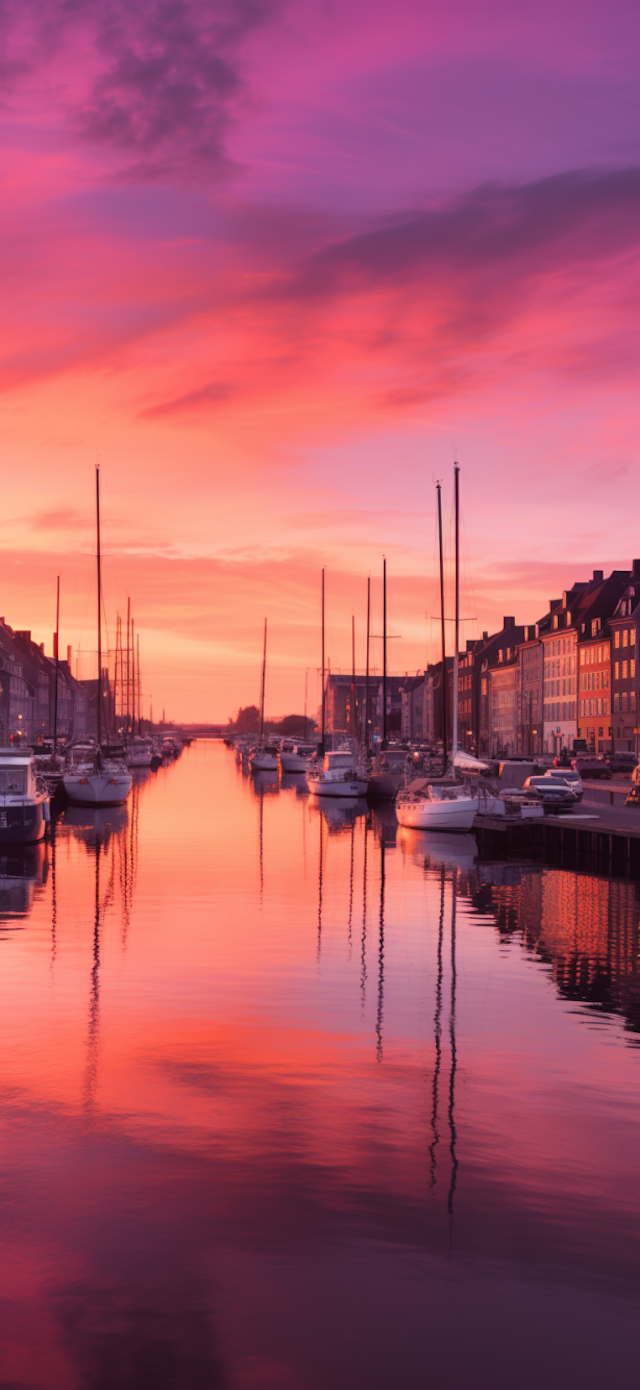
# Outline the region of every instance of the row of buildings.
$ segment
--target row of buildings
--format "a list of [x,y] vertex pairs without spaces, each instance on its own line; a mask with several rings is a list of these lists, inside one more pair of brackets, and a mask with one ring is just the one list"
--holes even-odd
[[[20,739],[34,746],[54,733],[54,713],[56,705],[56,663],[54,657],[45,655],[44,645],[33,642],[30,631],[15,631],[0,617],[0,744]],[[96,686],[98,681],[82,683],[73,676],[71,668],[71,649],[67,648],[67,660],[59,659],[57,682],[57,731],[59,737],[68,738],[86,735],[89,727],[91,696],[90,685]],[[95,706],[95,689],[92,702]]]
[[[634,560],[631,570],[614,570],[607,578],[597,569],[590,580],[578,582],[549,603],[548,610],[532,625],[518,626],[513,616],[504,617],[501,631],[467,642],[465,650],[459,653],[459,746],[476,754],[493,756],[558,754],[562,748],[572,749],[575,739],[594,752],[638,751],[640,698],[640,560]],[[444,675],[441,661],[410,678],[387,677],[387,730],[410,739],[436,744],[442,737],[444,696],[450,738],[453,697],[453,657],[447,657]],[[364,717],[364,678],[331,674],[327,686],[327,728],[335,733],[362,730]],[[382,729],[382,680],[378,675],[370,681],[370,729]]]

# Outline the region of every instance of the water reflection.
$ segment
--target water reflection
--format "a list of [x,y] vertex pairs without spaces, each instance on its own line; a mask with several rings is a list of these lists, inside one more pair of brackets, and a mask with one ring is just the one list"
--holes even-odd
[[[639,905],[635,887],[558,870],[479,864],[473,839],[397,833],[389,816],[352,806],[337,824],[307,798],[249,790],[225,749],[197,748],[156,781],[139,783],[124,819],[64,816],[37,872],[24,929],[3,941],[1,1064],[6,1128],[7,1268],[19,1261],[20,1283],[5,1282],[0,1310],[11,1358],[7,1383],[43,1390],[103,1386],[268,1390],[439,1385],[558,1390],[575,1379],[585,1390],[628,1375],[636,1332],[630,1297],[637,1273],[636,1060],[613,1009],[626,1017],[637,964]],[[609,971],[608,1001],[594,1029],[593,992],[600,968]]]
[[327,797],[320,797],[309,795],[307,801],[309,815],[313,817],[318,816],[324,819],[330,834],[337,834],[353,826],[358,819],[367,815],[368,809],[365,798],[341,798],[333,800]]
[[42,893],[47,880],[48,860],[44,840],[31,846],[17,846],[5,847],[0,855],[0,930],[7,930],[7,925],[29,916],[34,904],[36,893]]

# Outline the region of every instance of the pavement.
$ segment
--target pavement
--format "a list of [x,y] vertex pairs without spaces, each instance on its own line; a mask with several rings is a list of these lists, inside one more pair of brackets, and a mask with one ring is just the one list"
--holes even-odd
[[592,788],[586,785],[583,800],[571,811],[555,816],[548,816],[547,820],[560,822],[564,824],[583,824],[585,828],[596,829],[602,828],[609,831],[621,833],[640,833],[640,806],[627,807],[624,802],[628,789],[620,790],[620,794],[615,796],[613,805],[608,804],[609,783],[603,797],[593,795]]

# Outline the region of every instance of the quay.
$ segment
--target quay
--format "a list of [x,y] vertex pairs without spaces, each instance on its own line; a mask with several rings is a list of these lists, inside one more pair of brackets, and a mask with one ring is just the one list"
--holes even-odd
[[481,858],[486,859],[506,858],[537,859],[567,868],[580,866],[589,867],[616,877],[640,878],[640,807],[627,807],[624,803],[628,788],[598,788],[585,789],[585,798],[574,810],[558,815],[550,814],[539,820],[510,820],[503,817],[477,816],[473,826]]

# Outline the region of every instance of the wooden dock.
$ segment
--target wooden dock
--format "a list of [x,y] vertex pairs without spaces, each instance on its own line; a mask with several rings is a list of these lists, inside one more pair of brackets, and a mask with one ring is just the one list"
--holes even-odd
[[616,877],[640,878],[640,808],[626,807],[617,796],[610,805],[608,798],[585,800],[567,814],[545,815],[542,819],[524,820],[477,815],[474,826],[480,857],[484,859],[537,859],[566,867],[589,867]]

